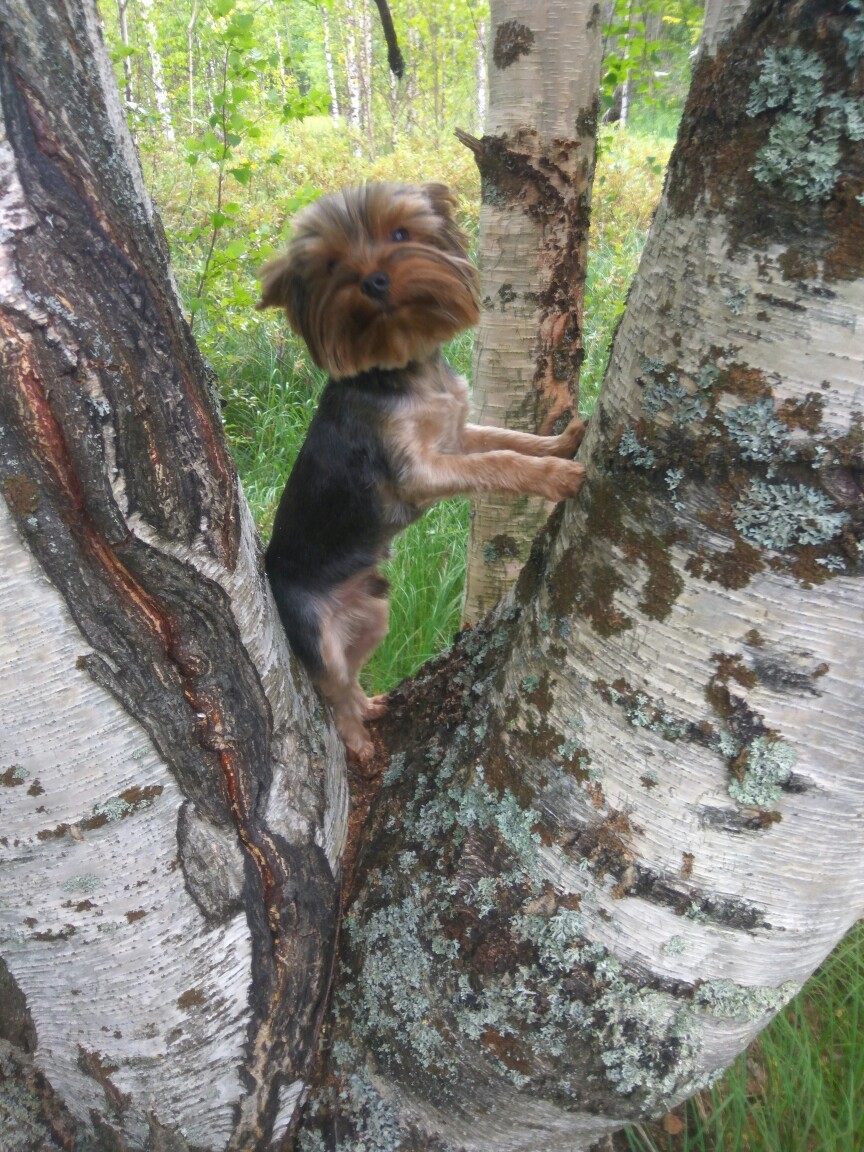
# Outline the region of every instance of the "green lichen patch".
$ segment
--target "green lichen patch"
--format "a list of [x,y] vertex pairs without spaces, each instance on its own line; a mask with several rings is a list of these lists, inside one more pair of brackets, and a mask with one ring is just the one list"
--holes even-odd
[[752,170],[758,181],[779,188],[793,201],[829,199],[840,174],[841,143],[844,138],[854,142],[864,140],[864,115],[859,102],[839,94],[826,92],[826,69],[816,52],[807,52],[796,46],[765,50],[759,74],[751,86],[746,112],[751,118],[769,111],[774,112],[767,141],[757,154]]
[[768,808],[777,803],[782,793],[782,786],[789,781],[796,761],[796,755],[793,749],[781,740],[768,736],[759,736],[750,742],[735,759],[732,766],[733,778],[729,785],[729,793],[736,802],[749,807]]
[[598,679],[592,686],[607,703],[620,707],[629,723],[634,727],[652,731],[671,743],[682,739],[704,744],[705,739],[702,727],[677,717],[668,708],[661,706],[646,693],[635,689],[622,677],[610,684]]
[[43,1074],[39,1072],[22,1050],[4,1040],[0,1040],[0,1146],[4,1152],[34,1152],[58,1148],[78,1149],[86,1147],[83,1134]]
[[91,815],[80,822],[80,827],[84,830],[92,830],[127,818],[151,806],[153,802],[164,790],[160,784],[143,787],[134,787],[94,807]]
[[771,550],[783,551],[799,545],[817,545],[827,543],[837,536],[849,518],[847,513],[838,509],[825,493],[808,485],[770,484],[755,478],[735,506],[733,513],[734,526],[749,543]]
[[[602,536],[621,547],[628,562],[644,561],[650,573],[638,608],[651,618],[665,619],[684,586],[672,556],[672,545],[688,543],[687,529],[645,529],[692,506],[710,532],[731,538],[731,547],[720,549],[699,542],[684,564],[690,574],[728,588],[742,588],[775,557],[765,557],[764,550],[789,553],[779,566],[806,584],[820,582],[859,559],[838,537],[840,529],[852,523],[843,503],[854,503],[851,487],[837,470],[842,445],[817,436],[822,420],[824,398],[811,392],[802,400],[787,399],[778,409],[765,373],[740,364],[721,366],[709,361],[694,370],[645,360],[641,377],[643,417],[620,431],[616,451],[601,462],[606,474],[590,487],[587,502],[589,536]],[[714,492],[708,506],[697,495],[707,487]],[[801,476],[814,477],[811,483],[799,483]],[[811,558],[805,550],[818,548]]]
[[775,1014],[800,990],[800,984],[789,981],[778,987],[744,986],[729,980],[703,982],[696,990],[693,1000],[694,1008],[717,1018],[758,1022],[766,1016]]
[[804,268],[819,269],[826,280],[858,278],[864,268],[864,219],[854,198],[864,191],[864,126],[858,63],[854,63],[860,15],[851,4],[829,14],[818,5],[802,9],[771,3],[749,11],[712,58],[703,58],[696,68],[667,183],[669,203],[674,214],[690,214],[696,205],[725,217],[733,253],[740,248],[781,250],[781,264],[796,279]]
[[655,464],[657,459],[655,454],[649,446],[639,441],[637,430],[633,427],[624,428],[619,440],[618,449],[619,455],[628,459],[635,467],[649,468]]
[[790,434],[787,426],[778,419],[773,399],[763,399],[752,404],[736,407],[721,417],[730,438],[744,460],[768,464],[768,475],[772,475],[780,463],[792,459],[794,454],[790,446]]
[[377,1090],[366,1073],[362,1059],[345,1041],[340,1041],[334,1048],[335,1075],[333,1080],[307,1107],[297,1142],[298,1152],[329,1152],[334,1145],[324,1137],[324,1132],[338,1133],[336,1147],[361,1152],[402,1152],[411,1145],[411,1133],[400,1123],[397,1111]]
[[23,785],[30,773],[23,767],[19,765],[12,765],[4,770],[0,775],[0,786],[9,787],[17,787]]
[[630,989],[625,985],[621,987],[612,986],[600,1001],[600,1009],[606,1016],[602,1056],[609,1080],[621,1095],[630,1095],[638,1091],[650,1108],[661,1108],[673,1101],[681,1088],[696,1071],[703,1044],[703,1035],[692,1010],[662,992]]

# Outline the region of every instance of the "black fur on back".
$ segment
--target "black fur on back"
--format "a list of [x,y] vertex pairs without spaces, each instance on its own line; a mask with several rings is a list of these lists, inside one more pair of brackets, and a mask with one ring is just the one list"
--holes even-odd
[[[374,566],[386,554],[392,536],[417,514],[407,508],[394,518],[392,501],[385,510],[381,487],[395,480],[380,429],[386,415],[410,388],[411,366],[405,369],[388,370],[374,369],[351,378],[329,380],[280,500],[265,557],[265,565],[282,622],[293,651],[315,677],[323,672],[320,650],[320,606],[327,593],[360,570]],[[386,594],[386,580],[377,594]]]

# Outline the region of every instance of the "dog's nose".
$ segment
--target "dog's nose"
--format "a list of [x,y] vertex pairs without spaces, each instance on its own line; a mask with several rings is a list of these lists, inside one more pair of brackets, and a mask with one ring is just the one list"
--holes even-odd
[[382,300],[386,297],[390,284],[390,278],[388,274],[382,271],[376,271],[365,278],[361,284],[361,291],[369,298],[375,300]]

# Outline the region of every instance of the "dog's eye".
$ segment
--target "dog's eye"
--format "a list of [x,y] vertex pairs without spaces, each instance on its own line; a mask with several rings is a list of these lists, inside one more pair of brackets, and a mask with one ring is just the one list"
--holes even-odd
[[408,230],[404,228],[397,228],[392,234],[392,240],[395,242],[403,242],[409,240],[410,236]]
[[326,266],[326,271],[328,275],[331,275],[335,270],[337,266],[338,262],[335,258],[330,260],[329,260]]

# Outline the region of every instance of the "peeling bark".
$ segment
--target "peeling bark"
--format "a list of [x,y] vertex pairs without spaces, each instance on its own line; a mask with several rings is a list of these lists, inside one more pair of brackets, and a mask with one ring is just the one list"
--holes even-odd
[[[476,342],[474,404],[480,422],[546,433],[559,429],[577,404],[579,368],[583,357],[582,316],[600,72],[600,20],[598,7],[588,0],[575,4],[500,4],[492,10],[489,107],[484,138],[477,141],[463,133],[459,136],[474,152],[481,174],[480,272],[483,312]],[[534,535],[551,509],[547,503],[529,498],[518,503],[494,495],[474,500],[464,613],[465,620],[475,622],[501,597],[526,559]]]

